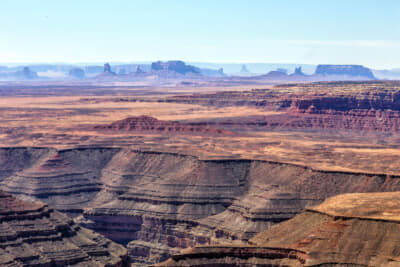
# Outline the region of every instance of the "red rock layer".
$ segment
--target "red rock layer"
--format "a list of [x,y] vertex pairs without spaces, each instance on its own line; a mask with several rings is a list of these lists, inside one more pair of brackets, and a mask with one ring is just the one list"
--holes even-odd
[[118,121],[114,122],[108,125],[97,125],[90,128],[93,130],[108,133],[128,132],[133,131],[138,131],[160,133],[182,134],[201,135],[232,135],[232,132],[220,129],[216,129],[208,126],[202,125],[194,125],[188,124],[172,121],[164,121],[148,116],[141,116],[135,117],[131,117]]
[[0,160],[5,164],[0,167],[1,180],[0,188],[9,192],[13,192],[22,198],[38,199],[49,203],[56,208],[71,213],[75,211],[74,215],[83,214],[79,218],[83,226],[92,229],[121,244],[127,244],[128,251],[137,266],[154,263],[164,260],[181,249],[202,244],[245,243],[256,234],[269,228],[275,224],[292,218],[307,206],[320,203],[327,197],[346,192],[356,192],[391,191],[400,190],[400,178],[394,176],[318,171],[295,165],[253,160],[202,160],[196,157],[182,154],[137,151],[129,148],[119,149],[99,147],[61,150],[50,149],[46,150],[27,148],[0,149]]
[[399,192],[384,193],[345,194],[330,198],[320,205],[308,208],[294,218],[271,227],[269,230],[259,233],[249,241],[249,245],[239,246],[214,246],[198,247],[181,252],[173,256],[167,261],[156,266],[268,266],[350,266],[354,267],[369,266],[400,266],[400,252],[399,248],[400,230],[400,218],[399,211],[400,201]]

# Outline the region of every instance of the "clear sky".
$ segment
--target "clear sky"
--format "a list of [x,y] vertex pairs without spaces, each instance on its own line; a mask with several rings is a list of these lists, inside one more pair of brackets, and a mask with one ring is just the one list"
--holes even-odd
[[68,63],[91,62],[131,62],[176,59],[201,62],[237,62],[358,64],[376,68],[389,68],[400,67],[400,0],[228,0],[106,0],[0,0],[0,63],[45,63],[64,62]]

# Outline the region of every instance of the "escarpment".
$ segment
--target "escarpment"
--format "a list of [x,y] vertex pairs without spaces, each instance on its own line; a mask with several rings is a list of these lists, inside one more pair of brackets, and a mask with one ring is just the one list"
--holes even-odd
[[[292,218],[307,206],[318,204],[328,197],[347,192],[371,192],[400,190],[400,180],[395,176],[369,174],[320,171],[301,166],[275,162],[242,159],[232,160],[225,159],[215,160],[200,159],[190,155],[150,151],[140,151],[128,148],[111,148],[93,147],[62,150],[50,149],[43,151],[24,165],[9,165],[7,173],[4,171],[0,188],[13,193],[24,199],[38,199],[52,205],[59,210],[66,211],[85,227],[96,231],[121,244],[126,245],[133,263],[139,265],[150,264],[162,261],[184,248],[200,245],[210,245],[227,244],[243,245],[257,233],[269,229],[272,225]],[[20,150],[12,152],[8,149],[9,156],[25,155]],[[29,156],[33,148],[24,148]]]
[[38,202],[27,202],[19,200],[6,193],[0,191],[0,266],[7,266],[91,266],[113,266],[117,267],[130,266],[126,249],[122,246],[115,243],[92,231],[84,228],[75,223],[68,217],[50,208],[45,204]]
[[81,149],[75,149],[58,151],[54,149],[38,149],[28,148],[24,150],[23,148],[10,148],[8,149],[0,149],[0,153],[3,155],[4,161],[18,162],[14,164],[24,164],[24,166],[12,166],[8,167],[8,174],[0,182],[0,187],[7,192],[20,196],[25,199],[30,200],[38,199],[47,203],[56,208],[57,210],[72,214],[80,214],[82,210],[101,189],[101,183],[99,182],[101,170],[118,150],[113,148]]
[[396,134],[400,129],[400,94],[398,82],[383,82],[323,82],[303,84],[295,84],[277,85],[271,89],[256,89],[248,91],[228,91],[211,94],[198,94],[168,97],[162,101],[169,102],[224,107],[254,107],[260,110],[271,111],[276,114],[254,116],[221,118],[210,121],[198,121],[198,125],[206,124],[211,127],[237,130],[244,129],[247,133],[249,129],[278,130],[311,130],[315,131],[324,130],[345,131],[371,133]]
[[273,226],[268,230],[260,233],[250,240],[247,245],[237,246],[225,245],[198,247],[184,251],[173,256],[167,261],[157,266],[295,266],[398,266],[400,262],[399,240],[400,220],[399,212],[400,202],[399,192],[345,194],[330,198],[320,205],[308,208],[303,212],[292,219]]

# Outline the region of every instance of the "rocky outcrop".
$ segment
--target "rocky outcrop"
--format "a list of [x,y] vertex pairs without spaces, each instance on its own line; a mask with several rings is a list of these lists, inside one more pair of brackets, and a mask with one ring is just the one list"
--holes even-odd
[[261,233],[250,241],[255,245],[287,247],[304,251],[307,256],[305,266],[329,264],[359,266],[398,266],[400,262],[397,240],[400,227],[399,213],[400,199],[398,192],[388,193],[349,194],[336,196],[327,200],[319,206],[307,208],[305,212],[291,220],[271,228],[268,232]]
[[289,76],[287,74],[280,71],[272,71],[268,72],[265,76],[272,79],[285,79]]
[[400,197],[398,192],[388,193],[350,194],[340,195],[329,199],[319,206],[307,208],[304,212],[292,219],[272,227],[267,231],[260,233],[250,240],[248,245],[242,246],[218,246],[198,247],[184,251],[173,256],[167,261],[157,266],[295,266],[398,266],[400,262],[400,252],[398,248],[398,244],[400,225]]
[[185,64],[185,62],[181,61],[169,61],[165,62],[157,61],[158,62],[153,62],[151,65],[151,70],[156,72],[165,71],[175,72],[184,75],[189,73],[194,74],[198,74],[200,73],[200,69],[196,67],[189,65]]
[[312,112],[316,113],[327,110],[338,111],[365,110],[387,110],[400,111],[400,91],[395,92],[374,92],[361,94],[353,96],[331,96],[297,99],[292,102],[292,107],[302,112],[306,111],[312,106],[314,110]]
[[69,72],[69,76],[74,78],[81,79],[85,78],[85,73],[83,69],[79,68],[72,68]]
[[106,133],[127,132],[137,131],[138,132],[147,132],[159,133],[180,134],[203,135],[233,135],[233,132],[227,131],[220,129],[213,128],[206,125],[201,125],[182,123],[174,121],[164,121],[148,116],[143,115],[136,117],[129,117],[125,119],[117,121],[107,125],[100,125],[92,126],[90,129]]
[[298,67],[296,67],[293,74],[291,75],[303,76],[305,75],[302,70],[302,67],[300,66]]
[[365,67],[361,65],[318,65],[316,69],[315,74],[320,75],[330,75],[345,76],[362,77],[366,79],[376,79],[370,69]]
[[179,253],[172,255],[170,259],[161,263],[153,265],[155,267],[167,266],[169,267],[188,266],[209,267],[207,266],[220,267],[230,266],[241,267],[263,267],[280,266],[284,267],[295,266],[303,266],[305,254],[301,250],[297,250],[285,248],[260,247],[247,245],[237,246],[222,245],[220,246],[201,246],[184,250]]
[[244,63],[241,67],[240,73],[244,74],[248,74],[249,72],[249,71]]
[[17,79],[25,79],[23,80],[37,79],[38,77],[37,73],[33,71],[28,67],[24,67],[21,71],[16,72],[15,75]]
[[38,79],[39,77],[37,73],[29,68],[30,67],[24,67],[21,69],[18,68],[17,70],[11,69],[11,72],[9,68],[5,68],[1,71],[0,72],[0,79],[5,80],[29,80]]
[[138,64],[135,71],[136,74],[140,74],[145,73],[140,67]]
[[12,162],[19,162],[25,158],[29,160],[22,166],[13,166],[14,164],[5,168],[3,178],[0,182],[0,187],[6,191],[28,200],[38,199],[47,203],[59,210],[67,213],[71,215],[76,215],[81,213],[83,209],[101,189],[101,184],[99,181],[101,174],[101,170],[105,165],[119,149],[104,148],[102,149],[78,149],[57,151],[52,149],[29,149],[0,149],[0,155],[2,154],[3,161]]
[[215,77],[225,77],[227,76],[224,72],[223,68],[215,69],[203,68],[199,68],[200,74],[204,75],[202,76]]
[[112,72],[111,67],[109,63],[105,63],[104,65],[104,69],[103,72],[106,73],[111,73]]
[[75,223],[68,217],[50,208],[45,204],[38,202],[24,202],[0,191],[0,266],[37,266],[41,267],[54,266],[113,266],[117,267],[130,266],[126,249],[119,245],[90,230],[85,229]]

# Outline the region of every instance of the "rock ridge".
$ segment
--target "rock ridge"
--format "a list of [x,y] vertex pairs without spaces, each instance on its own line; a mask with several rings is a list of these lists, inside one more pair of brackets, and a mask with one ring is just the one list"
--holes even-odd
[[68,217],[50,208],[45,204],[38,202],[27,202],[19,200],[6,193],[0,191],[0,266],[44,266],[112,266],[119,267],[130,266],[127,255],[126,249],[121,246],[114,243],[100,235],[84,228],[76,224]]
[[182,251],[173,256],[168,260],[154,266],[352,266],[356,267],[363,266],[398,266],[400,262],[400,252],[398,248],[398,243],[400,224],[398,208],[400,204],[399,192],[387,192],[383,193],[363,193],[338,195],[328,199],[318,206],[310,207],[292,219],[273,226],[269,230],[259,233],[246,244],[241,246],[229,245],[200,246]]

